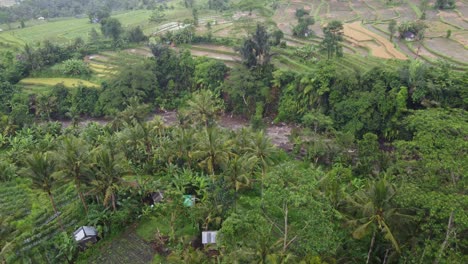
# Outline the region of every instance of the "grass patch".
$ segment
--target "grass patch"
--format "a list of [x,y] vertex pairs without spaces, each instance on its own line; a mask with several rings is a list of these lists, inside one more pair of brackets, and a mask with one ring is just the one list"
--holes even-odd
[[[136,234],[145,241],[149,242],[155,239],[155,235],[156,235],[158,231],[163,235],[170,235],[171,232],[170,215],[160,215],[156,216],[149,216],[144,218],[138,225],[136,229]],[[198,229],[191,224],[187,223],[186,219],[182,216],[178,216],[175,221],[174,227],[175,237],[192,237],[198,235],[199,232]]]
[[27,85],[31,86],[31,85],[39,87],[43,87],[47,86],[51,87],[61,83],[63,83],[64,86],[68,88],[73,88],[81,84],[87,87],[95,88],[99,88],[100,86],[94,83],[85,80],[70,78],[25,78],[19,82],[20,84]]
[[417,17],[417,18],[421,18],[422,14],[421,10],[418,7],[413,1],[406,0],[406,2],[415,13]]

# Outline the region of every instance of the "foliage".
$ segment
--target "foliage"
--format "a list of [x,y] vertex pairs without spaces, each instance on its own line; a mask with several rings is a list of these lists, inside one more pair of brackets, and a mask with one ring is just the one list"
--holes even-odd
[[144,35],[144,34],[140,26],[139,26],[132,28],[127,31],[126,32],[126,39],[130,42],[139,43],[148,40],[148,37]]
[[249,38],[244,41],[243,46],[238,49],[242,57],[245,64],[250,68],[257,66],[264,66],[269,64],[271,58],[269,41],[270,36],[266,29],[263,25],[257,24],[256,31]]
[[306,16],[302,16],[298,18],[298,23],[293,29],[293,35],[299,37],[308,37],[312,36],[313,32],[309,29],[309,26],[315,24],[315,21],[313,17]]
[[439,9],[451,9],[455,7],[455,0],[436,0],[434,6]]
[[74,59],[70,59],[65,61],[62,64],[62,68],[63,74],[70,76],[72,76],[89,75],[91,71],[90,71],[89,67],[86,63],[81,60]]
[[159,23],[165,20],[165,15],[166,15],[163,10],[157,9],[155,9],[152,13],[149,19],[150,22]]
[[390,41],[392,41],[393,37],[396,32],[397,28],[396,29],[397,24],[396,20],[391,20],[389,23],[388,27],[390,34]]
[[337,57],[343,56],[342,46],[341,42],[343,41],[343,26],[342,22],[334,20],[330,22],[323,28],[324,38],[322,41],[321,46],[322,50],[326,52],[328,60],[335,56],[339,56]]
[[405,33],[410,33],[414,34],[415,38],[419,40],[423,38],[425,29],[428,27],[423,21],[417,20],[418,21],[409,22],[407,21],[402,23],[398,26],[398,30],[400,38],[405,38]]
[[211,9],[220,11],[228,9],[230,0],[208,0],[208,8]]
[[117,41],[122,33],[123,33],[123,29],[121,24],[119,20],[115,18],[110,18],[110,17],[104,19],[100,21],[101,27],[101,31],[104,36],[112,38],[115,41]]

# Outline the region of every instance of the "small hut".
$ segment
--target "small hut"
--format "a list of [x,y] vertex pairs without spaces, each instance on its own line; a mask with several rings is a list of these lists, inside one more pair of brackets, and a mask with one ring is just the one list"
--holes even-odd
[[164,198],[164,192],[160,191],[156,191],[158,192],[154,192],[149,195],[151,200],[151,204],[153,205],[159,203],[161,203]]
[[93,244],[97,242],[97,238],[98,234],[97,230],[93,227],[89,226],[82,226],[74,232],[74,236],[75,240],[82,249],[85,249],[88,243],[89,243]]
[[403,33],[403,38],[407,41],[414,41],[414,40],[416,36],[413,32],[409,31],[407,31]]
[[217,231],[203,231],[202,234],[202,243],[203,245],[212,244],[216,244]]

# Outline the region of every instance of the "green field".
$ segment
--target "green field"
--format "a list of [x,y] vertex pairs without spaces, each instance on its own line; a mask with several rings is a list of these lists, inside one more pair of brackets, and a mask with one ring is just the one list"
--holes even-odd
[[[91,29],[95,28],[99,33],[100,29],[100,25],[90,23],[88,18],[62,18],[46,21],[26,21],[27,27],[22,29],[15,29],[6,31],[8,25],[0,25],[5,31],[0,32],[0,47],[10,49],[21,48],[24,44],[29,43],[33,44],[45,40],[62,43],[67,43],[78,37],[80,37],[86,40]],[[158,28],[158,24],[152,23],[148,20],[152,12],[151,10],[135,10],[112,15],[121,22],[123,26],[128,28],[137,26],[141,26],[146,34],[151,34]],[[160,23],[166,23],[170,21],[182,21],[183,19],[191,17],[191,11],[187,9],[177,9],[166,11],[166,20]],[[16,28],[15,23],[12,28]]]
[[21,79],[20,84],[27,85],[49,86],[54,86],[61,83],[66,87],[68,88],[72,88],[76,87],[81,84],[87,87],[97,88],[100,86],[96,84],[85,80],[84,80],[72,78],[26,78],[22,80]]

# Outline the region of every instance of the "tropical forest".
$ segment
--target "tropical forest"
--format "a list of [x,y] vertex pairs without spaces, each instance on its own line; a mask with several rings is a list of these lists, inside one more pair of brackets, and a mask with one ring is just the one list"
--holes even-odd
[[113,264],[187,263],[192,264],[290,264],[468,264],[468,0],[0,0],[0,264],[108,263]]

